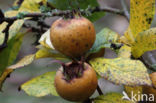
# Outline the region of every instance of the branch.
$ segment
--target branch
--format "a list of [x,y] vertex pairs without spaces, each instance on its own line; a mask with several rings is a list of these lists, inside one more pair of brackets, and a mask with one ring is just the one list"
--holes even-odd
[[[59,10],[55,10],[57,11],[54,11],[46,13],[34,13],[22,14],[22,17],[16,16],[12,17],[8,17],[2,18],[2,21],[11,22],[9,21],[14,21],[20,19],[22,19],[28,17],[35,17],[33,18],[42,17],[47,17],[60,16],[64,16],[69,15],[73,12],[69,10],[63,11]],[[97,8],[91,9],[90,10],[91,13],[102,11],[103,11],[111,13],[114,13],[120,15],[125,16],[124,12],[121,10],[107,7],[103,8],[95,7]],[[83,14],[84,14],[87,12],[85,11],[79,11]]]
[[99,95],[103,95],[103,93],[100,87],[99,86],[98,84],[97,86],[97,90],[99,94]]
[[130,15],[126,4],[125,0],[120,0],[121,2],[121,4],[123,8],[125,17],[126,17],[129,22],[130,18]]
[[96,8],[91,10],[91,13],[102,11],[108,12],[111,13],[120,15],[125,16],[124,11],[123,11],[119,9],[112,8],[108,7],[102,8],[96,7]]

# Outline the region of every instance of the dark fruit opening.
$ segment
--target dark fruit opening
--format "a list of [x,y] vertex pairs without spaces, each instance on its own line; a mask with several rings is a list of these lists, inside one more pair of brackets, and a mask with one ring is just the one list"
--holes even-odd
[[73,79],[76,78],[80,78],[82,76],[85,69],[84,68],[84,63],[82,62],[74,62],[76,61],[72,62],[71,64],[67,64],[63,66],[63,74],[65,78],[62,78],[69,82]]

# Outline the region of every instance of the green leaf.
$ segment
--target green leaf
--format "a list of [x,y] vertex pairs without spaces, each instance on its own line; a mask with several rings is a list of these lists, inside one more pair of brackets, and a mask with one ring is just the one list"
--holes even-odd
[[79,7],[81,9],[86,9],[88,6],[93,7],[98,6],[98,4],[96,0],[84,0],[86,1],[82,0],[48,0],[47,2],[53,7],[57,9],[66,10],[73,9],[74,8],[78,8]]
[[96,98],[95,98],[94,102],[97,103],[134,103],[134,102],[126,100],[124,100],[122,99],[123,95],[119,93],[111,92],[112,93],[108,93],[104,95],[99,96]]
[[141,61],[137,60],[132,60],[128,58],[123,58],[107,59],[101,58],[98,58],[91,60],[90,63],[97,73],[104,78],[116,84],[121,84],[131,86],[143,85],[147,85],[151,86],[152,83],[149,77],[149,75],[146,68]]
[[29,81],[23,84],[21,87],[28,95],[38,97],[47,96],[45,95],[51,94],[55,96],[59,96],[58,95],[55,89],[54,83],[54,79],[56,72],[48,72],[44,74],[32,79],[32,80]]
[[90,16],[86,16],[90,21],[94,22],[101,18],[105,15],[105,12],[96,12],[92,13]]
[[155,71],[156,69],[156,64],[153,64],[152,66],[154,69]]
[[107,28],[105,28],[102,30],[97,34],[96,35],[96,39],[92,47],[87,54],[88,55],[92,53],[95,53],[99,51],[103,48],[110,48],[111,44],[111,43],[115,43],[116,42],[118,38],[118,34]]
[[132,55],[136,58],[137,58],[143,55],[145,52],[155,50],[156,48],[156,28],[152,28],[150,29],[149,29],[145,31],[138,34],[136,38],[134,43],[132,45]]
[[20,33],[19,34],[15,34],[17,35],[15,36],[8,42],[8,46],[1,51],[0,52],[0,76],[1,76],[3,72],[6,68],[8,66],[12,64],[16,58],[17,55],[20,49],[22,41],[23,41],[23,36],[25,35]]

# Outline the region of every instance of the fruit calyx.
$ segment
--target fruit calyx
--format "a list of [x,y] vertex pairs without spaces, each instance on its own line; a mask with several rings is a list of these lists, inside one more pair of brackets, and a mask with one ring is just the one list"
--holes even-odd
[[73,79],[76,78],[80,78],[82,76],[85,69],[84,68],[84,63],[82,62],[74,61],[69,63],[61,66],[63,66],[63,71],[64,79],[68,82],[69,82]]

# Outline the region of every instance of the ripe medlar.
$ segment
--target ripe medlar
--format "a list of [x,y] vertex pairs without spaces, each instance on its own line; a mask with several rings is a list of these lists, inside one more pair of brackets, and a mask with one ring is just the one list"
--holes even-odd
[[55,49],[59,51],[60,52],[65,55],[73,58],[78,57],[85,54],[92,46],[95,40],[96,36],[94,26],[89,20],[83,17],[76,17],[69,19],[65,19],[61,18],[55,21],[52,25],[50,31],[50,38],[53,45]]
[[55,85],[57,93],[63,98],[70,101],[83,101],[87,99],[93,94],[97,87],[97,80],[96,73],[89,64],[86,63],[82,66],[81,62],[76,63],[70,62],[71,63],[67,63],[65,67],[61,67],[57,72],[55,78]]

